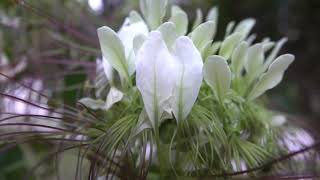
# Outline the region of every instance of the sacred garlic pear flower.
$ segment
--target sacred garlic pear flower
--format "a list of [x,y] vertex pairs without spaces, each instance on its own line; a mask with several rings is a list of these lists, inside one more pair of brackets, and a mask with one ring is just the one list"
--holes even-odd
[[192,107],[195,102],[199,92],[202,80],[202,69],[203,65],[200,53],[193,44],[191,39],[185,36],[178,37],[173,46],[173,48],[168,48],[163,36],[160,31],[152,31],[137,53],[136,75],[136,83],[142,97],[147,114],[154,128],[157,128],[158,124],[163,113],[169,105],[177,120],[184,120],[190,112]]
[[135,56],[133,48],[133,42],[134,38],[138,35],[147,35],[149,30],[147,26],[142,19],[138,13],[132,12],[128,18],[125,21],[123,25],[120,29],[118,33],[114,32],[111,28],[105,26],[98,29],[98,35],[103,56],[111,65],[115,69],[117,70],[121,78],[128,79],[134,73],[135,69]]
[[172,95],[174,84],[176,80],[176,67],[174,57],[170,53],[159,31],[154,31],[149,34],[147,39],[139,50],[137,55],[136,72],[136,84],[142,96],[145,108],[149,118],[151,121],[154,128],[157,128],[160,117],[164,111],[164,106],[166,102],[170,97]]

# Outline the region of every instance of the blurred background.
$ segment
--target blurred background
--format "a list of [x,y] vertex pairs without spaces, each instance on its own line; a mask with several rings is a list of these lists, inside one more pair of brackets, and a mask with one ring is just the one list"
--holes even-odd
[[[74,106],[77,100],[86,92],[82,90],[87,84],[86,79],[92,79],[95,74],[96,59],[100,56],[100,51],[96,31],[98,27],[105,25],[118,29],[121,25],[125,16],[133,9],[139,10],[138,0],[28,0],[19,5],[17,0],[0,0],[0,72],[14,78],[14,80],[0,77],[0,92],[5,92],[30,101],[42,103],[43,99],[36,94],[27,89],[17,85],[14,81],[19,81],[54,98]],[[280,53],[291,53],[296,56],[296,60],[286,73],[284,81],[276,88],[267,93],[269,97],[267,103],[270,109],[288,114],[295,123],[311,132],[313,138],[319,138],[318,131],[320,127],[320,22],[320,0],[241,0],[237,1],[231,0],[171,0],[171,3],[180,4],[187,12],[192,23],[195,17],[196,8],[200,8],[203,12],[207,12],[211,6],[219,6],[219,14],[218,39],[223,38],[227,23],[233,20],[237,22],[245,18],[252,17],[258,21],[252,32],[257,34],[257,40],[261,40],[265,37],[269,37],[275,42],[285,35],[289,40]],[[38,160],[41,154],[45,152],[48,147],[39,145],[30,149],[28,145],[8,151],[0,152],[0,179],[21,179],[32,162]],[[14,112],[25,113],[31,111],[44,115],[50,113],[45,110],[34,110],[24,103],[13,101],[7,98],[0,97],[0,112]],[[0,128],[0,132],[6,131]]]

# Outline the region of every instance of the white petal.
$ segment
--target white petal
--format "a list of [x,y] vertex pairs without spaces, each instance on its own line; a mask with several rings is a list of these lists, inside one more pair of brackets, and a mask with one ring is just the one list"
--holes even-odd
[[154,129],[157,121],[158,122],[163,112],[163,105],[168,98],[172,95],[173,87],[176,80],[176,74],[175,76],[176,69],[174,59],[170,53],[159,31],[154,31],[150,33],[148,38],[142,46],[139,51],[137,55],[138,62],[136,68],[136,83],[139,90],[142,96],[146,111],[151,121]]
[[123,44],[125,49],[125,53],[128,66],[129,75],[131,75],[134,73],[135,69],[135,55],[133,47],[134,38],[137,36],[142,35],[146,36],[148,33],[148,28],[146,24],[142,21],[137,22],[132,24],[127,24],[125,23],[120,30],[119,29],[118,35]]
[[97,109],[105,110],[105,102],[101,100],[97,100],[89,98],[83,98],[78,101],[83,104],[87,107],[93,110],[99,110]]
[[285,71],[288,67],[294,60],[294,56],[289,54],[285,54],[277,58],[270,66],[267,72],[261,77],[259,81],[250,93],[249,92],[248,98],[249,100],[253,100],[261,95],[266,91],[273,88],[280,83],[283,77]]
[[238,32],[242,34],[243,34],[244,37],[247,37],[249,34],[251,30],[255,24],[256,23],[255,19],[249,18],[247,19],[245,19],[240,22],[235,29],[234,33],[235,32]]
[[218,51],[221,45],[221,42],[219,41],[217,41],[213,43],[210,42],[206,48],[204,50],[202,54],[202,57],[204,61],[210,56],[213,55],[215,55]]
[[125,55],[124,47],[121,41],[113,30],[108,27],[102,27],[98,29],[98,35],[102,52],[104,58],[106,58],[113,67],[115,69],[119,72],[120,76],[128,79],[129,77],[128,67]]
[[166,12],[167,2],[169,1],[165,0],[140,0],[140,8],[152,31],[153,30],[154,30],[161,25]]
[[203,20],[203,14],[201,10],[202,9],[197,9],[196,14],[196,18],[193,25],[192,30],[196,29],[202,22]]
[[111,65],[107,59],[103,57],[102,62],[103,68],[106,76],[109,82],[112,82],[113,80],[113,69]]
[[139,21],[139,22],[131,24],[128,24],[124,23],[124,24],[121,28],[118,33],[118,35],[123,44],[125,48],[125,53],[127,58],[128,58],[133,48],[133,39],[138,35],[145,35],[145,37],[148,33],[148,29],[146,25],[143,21]]
[[135,54],[137,54],[139,50],[147,38],[145,35],[138,35],[134,38],[133,43],[133,49]]
[[105,107],[106,109],[110,109],[112,106],[113,105],[116,103],[121,101],[123,97],[123,93],[116,88],[115,87],[111,87],[111,88],[107,96]]
[[[275,43],[273,42],[263,42],[263,46],[264,52],[268,52],[270,49],[274,47]],[[270,65],[269,63],[268,67]]]
[[225,34],[224,39],[226,39],[229,35],[230,37],[230,35],[232,32],[235,26],[235,21],[230,21],[227,25]]
[[247,61],[245,64],[245,70],[246,68],[249,83],[260,76],[263,72],[264,52],[263,45],[260,43],[258,43],[248,49],[248,54]]
[[243,35],[240,33],[234,33],[229,36],[222,42],[221,47],[219,53],[219,55],[224,57],[225,59],[229,59],[231,56],[235,48],[240,43],[243,38]]
[[193,42],[200,52],[201,52],[201,54],[209,42],[210,43],[214,37],[216,32],[215,29],[216,23],[212,21],[209,21],[200,25],[189,35],[191,38]]
[[173,108],[173,112],[178,121],[186,119],[187,115],[190,113],[191,109],[195,102],[197,98],[199,92],[203,77],[203,64],[202,59],[200,53],[194,45],[191,39],[184,36],[177,39],[175,47],[175,53],[177,61],[178,69],[178,75],[174,90],[173,96],[174,102]]
[[256,40],[257,36],[256,34],[251,34],[247,39],[246,37],[246,42],[250,45],[252,45],[255,40]]
[[277,55],[282,47],[288,40],[287,38],[283,38],[279,40],[276,44],[274,48],[270,54],[267,58],[265,62],[264,70],[265,68],[265,70],[268,69],[269,65],[274,61]]
[[248,43],[244,41],[245,42],[240,43],[239,45],[234,51],[232,55],[231,63],[231,67],[233,70],[233,71],[237,76],[241,74],[242,70],[243,70],[244,64],[245,63],[247,59]]
[[188,17],[186,13],[180,7],[176,6],[172,6],[171,13],[171,17],[169,21],[174,23],[176,26],[178,35],[180,35],[181,36],[186,34],[188,29]]
[[214,21],[217,25],[218,19],[218,17],[219,11],[217,7],[214,7],[210,9],[208,14],[206,18],[206,21]]
[[226,60],[223,57],[219,56],[210,56],[206,61],[204,67],[204,78],[207,83],[213,90],[217,95],[220,100],[222,100],[227,92],[229,91],[231,83],[231,72]]
[[135,11],[131,11],[128,18],[129,18],[129,20],[131,24],[140,22],[144,22],[143,18],[141,16],[138,12]]
[[123,96],[123,93],[114,87],[111,87],[110,91],[109,92],[107,97],[106,102],[105,102],[101,100],[97,100],[89,98],[84,98],[80,100],[79,101],[79,102],[92,109],[95,110],[101,109],[102,110],[107,110],[111,108],[114,104],[122,100]]
[[176,31],[176,25],[172,22],[167,22],[163,24],[158,28],[158,32],[159,31],[161,32],[165,42],[166,42],[167,46],[170,49],[171,48],[178,37],[178,35]]
[[213,43],[211,42],[208,44],[202,53],[202,59],[205,61],[209,56],[214,55],[217,53],[221,45],[221,42],[219,41],[217,41]]

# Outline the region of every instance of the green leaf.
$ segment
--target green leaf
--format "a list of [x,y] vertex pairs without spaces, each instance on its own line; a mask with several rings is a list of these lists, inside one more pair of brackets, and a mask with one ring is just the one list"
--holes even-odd
[[202,22],[203,20],[203,14],[201,10],[202,9],[197,9],[196,14],[196,18],[193,25],[192,30],[196,29]]
[[185,11],[183,11],[180,7],[176,6],[172,6],[171,13],[171,17],[169,21],[169,22],[173,22],[176,26],[176,30],[178,35],[181,36],[186,34],[188,29],[188,17]]
[[215,56],[210,56],[205,63],[204,68],[204,78],[208,85],[212,88],[215,93],[217,93],[218,98],[221,100],[225,97],[226,93],[229,91],[231,83],[231,72],[226,60],[224,57],[213,55]]
[[266,91],[273,88],[280,83],[283,77],[285,71],[288,67],[294,60],[294,56],[290,54],[286,54],[277,58],[270,66],[267,72],[261,77],[259,81],[252,90],[249,94],[248,97],[249,100],[253,100],[261,95]]
[[224,57],[225,59],[229,59],[231,56],[234,50],[243,38],[243,35],[240,33],[235,33],[229,36],[222,42],[221,47],[219,53],[219,55]]
[[140,8],[144,17],[148,23],[151,30],[157,29],[162,23],[164,17],[166,13],[167,0],[140,0]]
[[98,29],[98,35],[103,57],[107,59],[114,69],[115,69],[119,72],[120,76],[126,79],[129,79],[128,65],[126,60],[124,47],[121,41],[117,35],[111,28],[105,26]]
[[215,29],[216,23],[212,21],[208,21],[200,25],[189,35],[193,41],[194,44],[202,54],[206,46],[211,42],[215,35]]

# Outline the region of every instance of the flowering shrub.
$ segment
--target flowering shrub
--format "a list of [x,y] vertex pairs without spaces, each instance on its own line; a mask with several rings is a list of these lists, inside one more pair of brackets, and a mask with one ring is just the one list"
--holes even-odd
[[[194,22],[190,23],[187,14],[180,7],[173,5],[167,14],[167,0],[140,0],[140,13],[133,10],[125,20],[121,28],[117,31],[105,26],[97,29],[102,55],[96,62],[96,77],[93,83],[94,91],[90,96],[81,98],[77,109],[49,98],[39,93],[46,105],[32,105],[44,110],[45,114],[28,115],[39,118],[33,124],[24,122],[24,126],[39,126],[38,131],[25,137],[26,132],[20,132],[24,139],[39,138],[47,141],[57,140],[71,146],[49,155],[53,156],[67,150],[78,148],[79,152],[76,167],[75,178],[89,177],[89,179],[147,179],[209,176],[220,177],[242,174],[252,176],[261,175],[260,169],[271,160],[288,152],[290,144],[278,142],[286,119],[267,109],[258,98],[280,83],[286,70],[295,58],[292,54],[277,55],[286,41],[286,37],[274,43],[268,37],[257,43],[254,35],[249,35],[256,21],[250,18],[237,23],[229,22],[224,37],[221,41],[216,36],[218,17],[218,7],[213,7],[204,20],[202,12],[198,11]],[[10,126],[1,123],[15,117],[11,114],[0,121],[0,126]],[[270,165],[264,171],[273,173],[275,169]],[[15,143],[21,140],[15,137],[9,140]],[[38,120],[50,119],[53,124]],[[55,115],[47,116],[49,112]]]
[[[192,26],[192,31],[188,32],[189,23],[187,14],[178,6],[172,6],[170,19],[165,19],[167,1],[163,0],[154,1],[140,0],[140,6],[143,17],[136,11],[131,12],[118,32],[108,27],[99,27],[98,32],[103,58],[98,64],[100,78],[96,82],[96,100],[88,97],[80,100],[81,103],[94,110],[100,110],[104,113],[100,122],[95,125],[103,131],[89,130],[90,138],[94,139],[91,146],[99,146],[99,151],[116,163],[125,163],[133,169],[141,169],[140,176],[144,177],[149,169],[149,175],[158,174],[163,177],[174,175],[180,176],[191,175],[207,175],[225,172],[230,172],[259,166],[281,151],[276,142],[277,128],[271,122],[273,113],[267,110],[256,99],[281,82],[285,71],[294,59],[293,55],[287,54],[276,57],[286,39],[276,42],[272,42],[267,38],[259,43],[253,43],[254,36],[249,36],[251,30],[255,23],[255,19],[245,19],[236,25],[232,21],[228,26],[225,37],[222,41],[215,40],[218,16],[218,11],[217,7],[212,8],[204,23],[201,11],[197,11],[197,17]],[[108,169],[107,175],[118,174]],[[131,157],[130,163],[122,160]],[[100,73],[103,66],[104,74]]]

